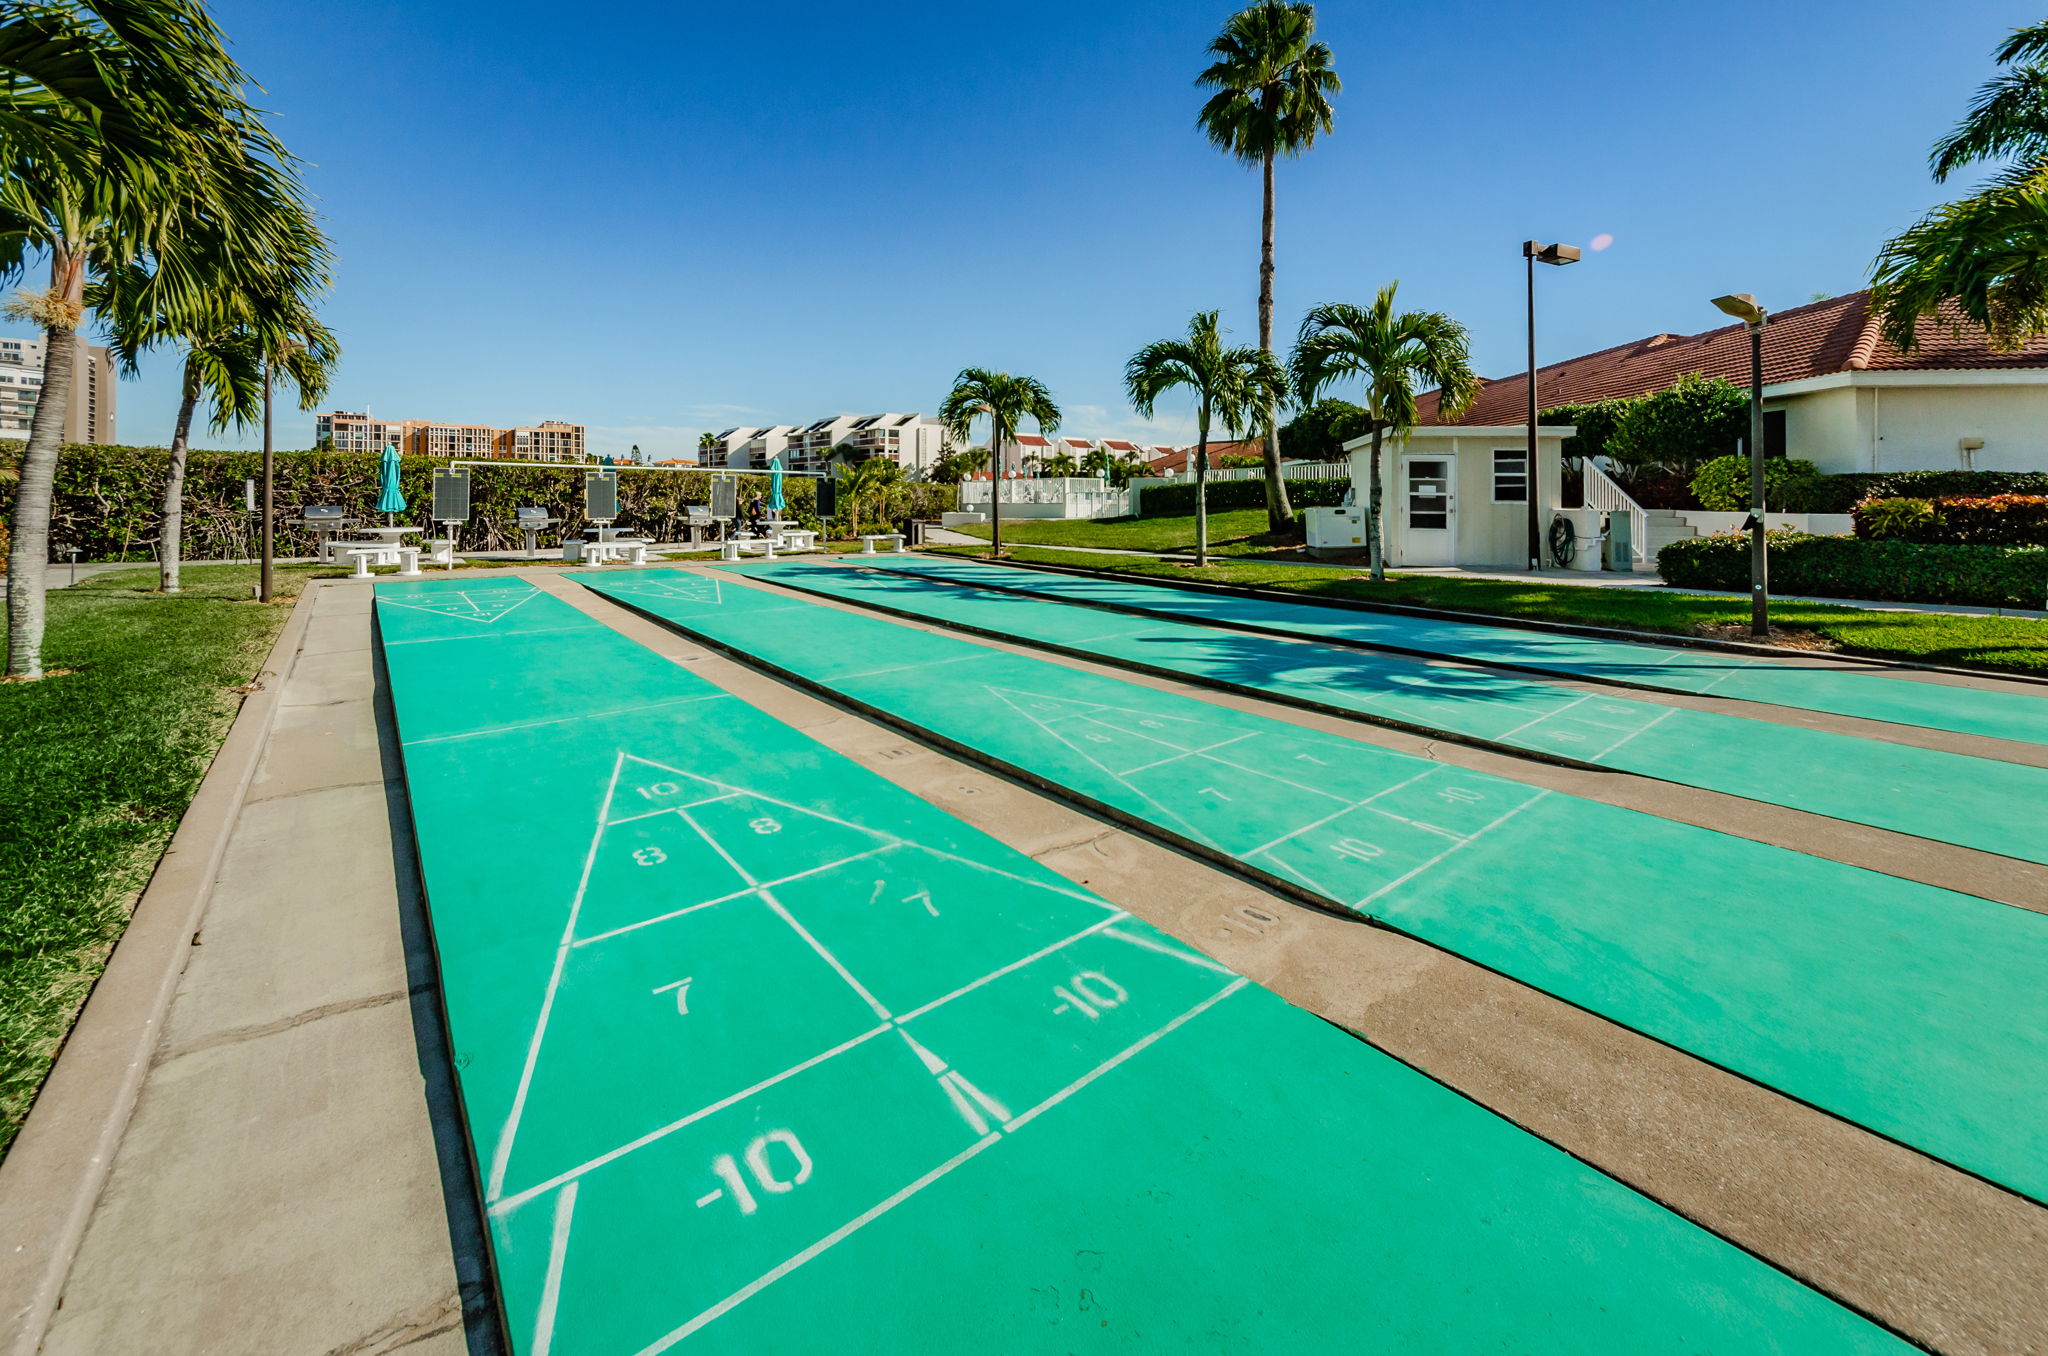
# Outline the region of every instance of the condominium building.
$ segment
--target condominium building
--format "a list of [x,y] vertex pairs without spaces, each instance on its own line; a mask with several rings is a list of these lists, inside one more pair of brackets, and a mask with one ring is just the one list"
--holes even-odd
[[[116,393],[114,368],[108,348],[90,345],[83,336],[74,338],[76,354],[72,387],[67,407],[63,438],[67,442],[111,444],[116,441]],[[14,432],[25,438],[38,405],[43,378],[44,341],[36,338],[0,338],[0,434]]]
[[381,452],[385,446],[396,445],[402,454],[457,459],[577,462],[587,460],[584,426],[555,421],[513,428],[454,424],[421,420],[377,420],[365,413],[329,412],[316,415],[316,436],[322,444],[344,452]]
[[949,445],[937,419],[912,413],[884,413],[869,415],[844,414],[826,417],[804,426],[732,427],[712,436],[718,445],[703,449],[705,466],[735,469],[765,469],[771,460],[780,457],[783,470],[818,471],[833,453],[843,448],[855,460],[878,456],[894,460],[912,477],[925,475]]

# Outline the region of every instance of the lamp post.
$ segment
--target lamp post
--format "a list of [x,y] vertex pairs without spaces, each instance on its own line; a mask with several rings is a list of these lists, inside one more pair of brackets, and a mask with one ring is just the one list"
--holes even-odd
[[272,376],[270,363],[266,360],[264,367],[263,412],[261,559],[259,593],[260,602],[269,603],[273,597],[274,517],[274,463],[272,405]]
[[1540,571],[1542,567],[1542,533],[1539,508],[1538,421],[1534,267],[1538,261],[1560,267],[1579,261],[1582,252],[1577,247],[1554,243],[1545,245],[1528,239],[1522,246],[1527,272],[1527,416],[1526,467],[1527,551],[1531,571]]
[[1724,313],[1743,321],[1749,331],[1751,358],[1749,456],[1750,460],[1750,513],[1748,525],[1751,535],[1752,638],[1768,638],[1768,577],[1762,405],[1762,336],[1769,313],[1749,294],[1733,294],[1713,298],[1713,304]]

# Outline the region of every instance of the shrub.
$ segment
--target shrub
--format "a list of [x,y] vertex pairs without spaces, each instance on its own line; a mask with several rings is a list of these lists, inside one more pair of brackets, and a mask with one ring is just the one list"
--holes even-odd
[[[75,545],[85,560],[148,560],[155,552],[168,453],[165,449],[71,444],[64,446],[57,469],[51,527],[53,555],[60,560]],[[243,481],[261,475],[261,453],[193,451],[186,478],[183,558],[190,560],[246,559],[258,551],[258,517],[244,508]],[[523,505],[545,506],[568,534],[582,530],[582,472],[595,467],[519,463],[478,470],[471,479],[472,517],[460,534],[464,549],[505,549],[522,544],[513,524],[513,509]],[[380,458],[372,453],[280,452],[275,459],[275,500],[283,520],[309,504],[341,504],[356,518],[374,521]],[[663,541],[685,536],[683,506],[709,502],[710,473],[699,471],[628,471],[620,477],[620,525]],[[933,518],[956,504],[956,487],[908,481],[889,488],[884,510],[890,519]],[[430,517],[432,470],[448,464],[439,458],[402,457],[400,483],[411,507],[399,520],[424,526]],[[815,512],[815,480],[791,475],[784,480],[785,499],[792,519]],[[0,444],[0,516],[10,512],[17,480],[7,474],[17,463],[21,444]],[[283,556],[311,554],[312,534],[279,521],[276,550]],[[742,476],[738,493],[768,492],[767,475]]]
[[1925,470],[1825,475],[1810,490],[1809,512],[1850,513],[1861,500],[1903,497],[1938,498],[1947,497],[1984,497],[2013,494],[2048,495],[2048,472],[2010,472],[1943,470]]
[[1230,453],[1220,457],[1217,462],[1218,467],[1226,469],[1246,469],[1263,466],[1263,458],[1261,454],[1241,453]]
[[1868,540],[1899,540],[1922,541],[1938,520],[1934,503],[1930,499],[1902,498],[1864,500],[1854,508],[1854,532],[1857,537]]
[[1607,456],[1609,442],[1621,418],[1634,402],[1635,398],[1617,398],[1602,401],[1555,406],[1541,412],[1538,424],[1574,426],[1578,431],[1573,437],[1564,439],[1560,454],[1567,458]]
[[2048,545],[2048,496],[2000,495],[1988,497],[1958,497],[1930,500],[1910,498],[1868,499],[1854,507],[1857,536],[1869,539],[1897,539],[1929,544]]
[[[1702,465],[1690,483],[1691,491],[1704,509],[1718,511],[1739,511],[1749,508],[1751,471],[1750,459],[1745,456],[1731,455],[1713,459]],[[1818,472],[1810,461],[1768,457],[1764,463],[1765,501],[1769,508],[1780,512],[1797,511],[1791,504],[1807,502],[1809,485],[1818,478]]]
[[[1191,483],[1144,487],[1139,496],[1138,517],[1186,516],[1194,513],[1196,485]],[[1290,500],[1296,508],[1339,505],[1350,486],[1349,475],[1334,475],[1327,478],[1286,481]],[[1212,511],[1225,509],[1265,507],[1263,479],[1213,481],[1208,485],[1207,506]]]
[[1303,410],[1279,430],[1281,455],[1292,460],[1335,460],[1344,457],[1343,442],[1370,432],[1370,417],[1363,408],[1353,403],[1336,399],[1324,399]]
[[[2040,608],[2048,594],[2048,548],[1977,545],[1931,545],[1774,531],[1769,533],[1771,590],[1774,594],[2009,607]],[[1750,584],[1747,534],[1722,534],[1673,542],[1658,553],[1658,572],[1673,586],[1747,593]]]

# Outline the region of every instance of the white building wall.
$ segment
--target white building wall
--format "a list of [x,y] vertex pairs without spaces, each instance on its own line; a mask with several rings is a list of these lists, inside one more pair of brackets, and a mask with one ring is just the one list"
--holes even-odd
[[[2048,471],[2048,372],[1865,373],[1766,390],[1765,408],[1786,411],[1787,455],[1813,461],[1822,473],[1922,470]],[[1985,446],[1967,456],[1958,444],[1965,438],[1981,438]]]

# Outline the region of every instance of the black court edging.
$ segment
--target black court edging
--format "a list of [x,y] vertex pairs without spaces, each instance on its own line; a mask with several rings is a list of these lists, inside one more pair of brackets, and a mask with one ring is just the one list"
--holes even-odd
[[[1377,726],[1516,759],[1667,786],[1672,786],[1890,835],[2028,865],[2048,865],[1991,851],[1769,801],[1537,749],[1528,749],[1475,735],[1445,729],[1205,675],[1195,675],[1137,660],[1104,655],[1060,643],[1020,637],[996,629],[927,616],[883,603],[851,600],[777,578],[759,581],[822,600],[870,610],[900,619],[1125,670],[1205,689],[1309,711],[1320,715]],[[1844,863],[1821,852],[1740,834],[1731,834],[1764,845],[1980,899],[2008,907],[2025,907],[1950,886],[1941,886],[1854,863]],[[962,590],[986,587],[966,581],[944,580],[945,586]],[[1617,805],[1621,809],[1666,820],[1671,817]],[[1314,637],[1289,637],[1310,645],[1321,643]],[[1029,595],[1032,600],[1060,604],[1066,601]],[[1726,830],[1693,825],[1709,832],[1731,833]],[[991,589],[1009,596],[1019,596],[1013,590]],[[1207,623],[1189,620],[1188,625],[1201,626]],[[1158,614],[1134,613],[1141,619]]]
[[[1931,673],[1963,678],[1992,679],[2048,688],[2048,678],[1997,670],[1965,668],[1828,651],[1789,651],[1780,647],[1663,632],[1648,632],[1394,603],[1333,598],[1253,586],[1190,580],[1068,565],[940,554],[921,547],[919,554],[1026,571],[1041,571],[1078,577],[1126,580],[1194,593],[1207,593],[1357,612],[1380,613],[1592,639],[1743,655],[1795,664],[1817,661],[1846,667]],[[1338,639],[1329,643],[1436,657],[1436,653]],[[1652,691],[1667,690],[1622,679],[1605,678],[1588,680]],[[1548,674],[1554,671],[1500,661],[1490,666]],[[1224,628],[1254,631],[1265,629],[1249,623],[1204,622]],[[1113,603],[1082,602],[1109,610],[1132,610]]]
[[2038,1198],[1893,1136],[1626,1023],[1373,916],[1359,912],[1297,884],[1272,875],[1217,848],[1190,839],[949,737],[690,628],[687,623],[661,616],[609,593],[601,598],[749,667],[854,713],[907,734],[928,745],[1142,835],[1334,918],[1387,930],[1559,1002],[1794,1103],[2028,1203],[2048,1206],[2048,1198]]

